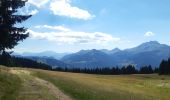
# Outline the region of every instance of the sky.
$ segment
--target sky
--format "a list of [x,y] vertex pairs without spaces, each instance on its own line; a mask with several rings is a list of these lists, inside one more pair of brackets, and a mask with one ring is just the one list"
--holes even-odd
[[23,23],[17,25],[27,27],[30,35],[27,39],[22,42],[19,42],[19,45],[15,47],[14,51],[19,53],[28,52],[33,52],[52,51],[60,53],[65,52],[76,52],[80,50],[95,49],[108,49],[110,50],[116,48],[125,49],[134,47],[142,43],[150,41],[157,41],[161,43],[170,45],[170,5],[170,0],[28,0],[25,7],[18,9],[18,13],[23,15],[28,14],[34,15],[29,19]]

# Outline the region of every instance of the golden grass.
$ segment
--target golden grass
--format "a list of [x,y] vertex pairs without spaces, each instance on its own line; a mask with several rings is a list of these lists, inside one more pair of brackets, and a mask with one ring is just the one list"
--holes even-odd
[[[88,74],[70,73],[60,72],[41,70],[32,69],[18,68],[12,68],[1,67],[0,65],[0,80],[1,78],[0,85],[0,99],[4,98],[3,100],[15,99],[20,100],[28,100],[32,99],[47,100],[55,100],[55,97],[49,93],[48,88],[43,85],[42,85],[35,80],[38,76],[39,79],[45,80],[52,83],[62,91],[68,95],[76,100],[169,100],[170,98],[170,76],[160,76],[156,74],[148,75],[94,75]],[[13,82],[10,81],[12,80]],[[37,95],[34,94],[39,94]]]
[[[81,97],[88,97],[89,99],[90,100],[94,100],[93,95],[96,95],[96,100],[100,99],[100,97],[105,97],[105,100],[116,100],[120,99],[133,100],[131,99],[137,100],[135,99],[142,100],[169,100],[170,98],[170,76],[159,76],[155,74],[155,75],[106,75],[94,75],[86,74],[68,73],[60,72],[42,71],[38,71],[38,76],[52,82],[62,89],[67,93],[72,96],[80,100],[79,96],[75,96],[74,92],[75,93],[79,93],[76,95],[82,95],[81,92],[85,94]],[[65,87],[61,85],[62,81],[68,83],[64,85],[66,85],[70,86],[65,88]],[[93,94],[89,94],[88,92],[92,93]],[[60,81],[61,82],[56,82],[56,81]],[[83,100],[87,99],[85,98],[86,99],[81,99]],[[71,93],[68,92],[72,91],[71,92]],[[112,95],[109,94],[114,94]],[[92,97],[93,99],[90,98]]]

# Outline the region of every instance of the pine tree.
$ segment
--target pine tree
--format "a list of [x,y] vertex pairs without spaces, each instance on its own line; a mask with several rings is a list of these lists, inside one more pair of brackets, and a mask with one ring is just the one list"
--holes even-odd
[[28,37],[29,35],[28,33],[24,33],[26,32],[26,28],[22,27],[15,27],[16,24],[21,23],[31,17],[31,15],[18,15],[17,13],[17,9],[21,8],[22,7],[26,5],[24,4],[28,1],[20,0],[0,0],[0,52],[1,54],[5,51],[13,48],[17,45],[19,41],[22,41]]
[[25,33],[27,29],[23,27],[14,27],[19,23],[21,23],[31,17],[31,15],[21,15],[17,14],[17,9],[24,7],[27,0],[0,0],[0,57],[0,64],[7,65],[11,65],[9,64],[11,61],[10,56],[8,52],[5,51],[13,48],[17,45],[19,41],[23,41],[25,39],[29,36],[29,33]]
[[154,72],[151,65],[149,65],[148,68],[148,74],[150,74],[154,73]]
[[167,66],[168,72],[169,75],[170,73],[170,59],[169,57]]
[[159,74],[161,75],[165,75],[170,74],[170,59],[166,60],[163,60],[160,65],[159,68]]

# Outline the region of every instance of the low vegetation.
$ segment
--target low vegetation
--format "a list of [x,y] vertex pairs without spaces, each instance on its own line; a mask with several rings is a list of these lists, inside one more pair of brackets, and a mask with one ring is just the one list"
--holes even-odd
[[19,77],[18,76],[11,73],[10,74],[10,70],[8,68],[0,66],[0,100],[17,100],[16,95],[18,95],[20,87],[21,87],[21,81]]
[[27,69],[17,68],[8,68],[0,66],[0,100],[71,100],[71,98],[63,93],[55,86],[51,83],[49,82],[34,76],[31,73],[33,72]]
[[[144,74],[132,75],[104,75],[86,74],[74,73],[51,71],[35,69],[16,68],[12,68],[4,67],[0,66],[0,100],[71,100],[72,97],[75,100],[130,100],[169,100],[170,96],[170,77],[168,76],[153,74],[148,75]],[[61,97],[68,98],[66,99],[61,99]]]
[[70,73],[61,72],[43,71],[37,71],[33,70],[37,73],[33,74],[38,77],[51,82],[61,89],[64,92],[69,95],[76,100],[126,100],[169,100],[170,96],[170,77],[168,76],[161,76],[154,74],[148,75],[142,74],[144,75],[92,75],[88,74]]

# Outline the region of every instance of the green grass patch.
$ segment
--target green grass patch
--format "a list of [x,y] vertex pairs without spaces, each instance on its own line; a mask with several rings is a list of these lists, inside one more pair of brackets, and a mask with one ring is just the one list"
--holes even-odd
[[21,81],[19,77],[10,73],[8,68],[0,66],[0,100],[17,100],[16,96],[18,95],[20,87],[21,87]]

